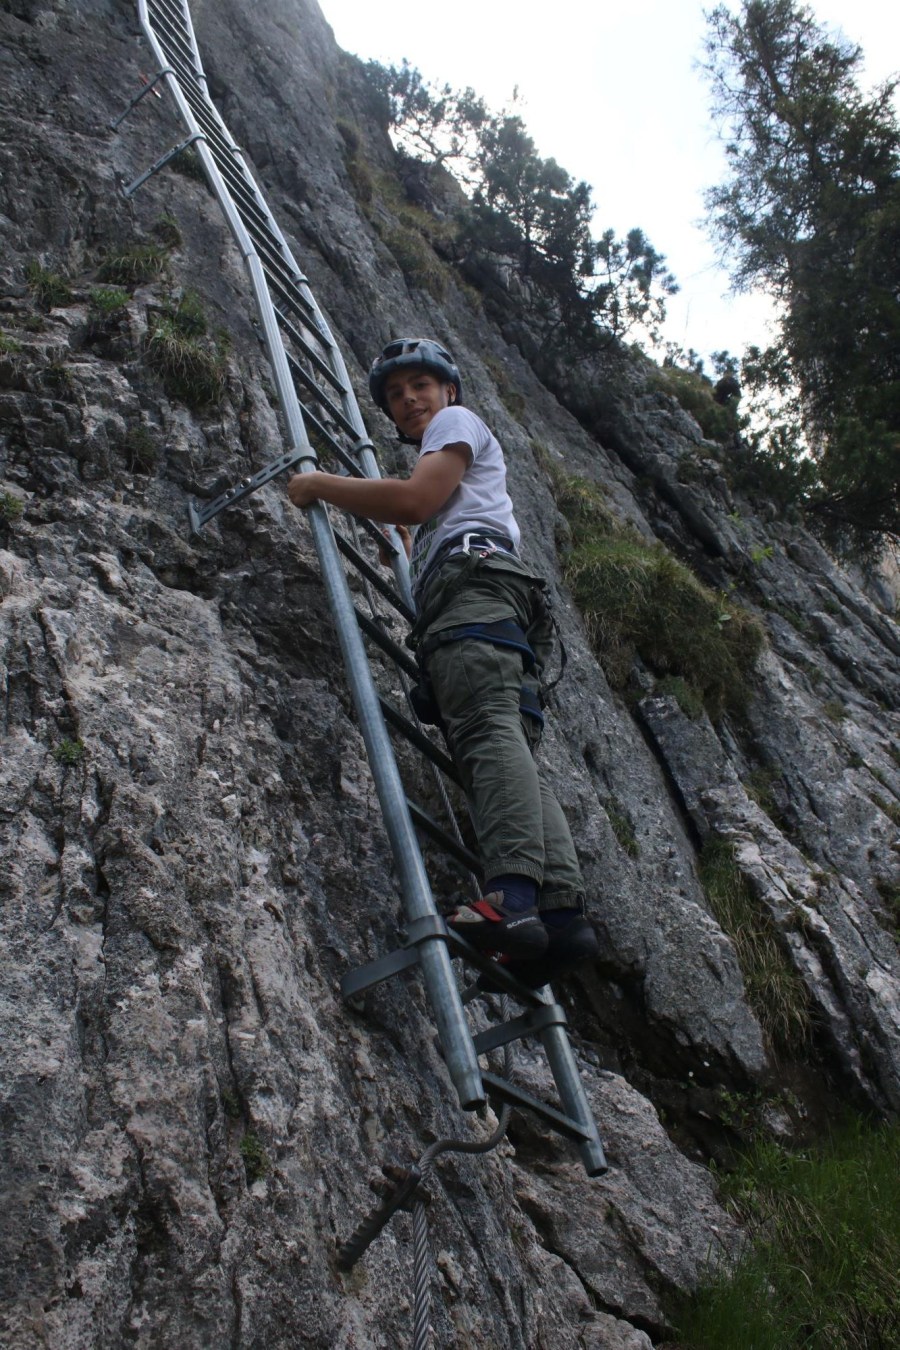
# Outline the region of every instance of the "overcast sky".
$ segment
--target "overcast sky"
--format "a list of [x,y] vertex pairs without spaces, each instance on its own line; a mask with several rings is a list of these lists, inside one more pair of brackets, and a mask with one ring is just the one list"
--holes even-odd
[[[367,0],[319,0],[341,47],[362,57],[398,64],[404,56],[430,80],[473,89],[498,111],[518,86],[521,114],[543,157],[554,157],[575,177],[593,184],[598,231],[611,226],[620,234],[638,225],[665,256],[682,290],[668,305],[667,337],[704,355],[725,348],[738,355],[749,342],[765,342],[768,305],[761,296],[728,297],[729,281],[702,226],[704,190],[723,177],[723,156],[708,108],[708,84],[698,68],[706,29],[703,12],[713,7],[690,0],[630,0],[626,5],[585,4],[583,0],[521,0],[516,6],[497,0],[461,0],[435,5],[379,5]],[[895,0],[816,0],[811,6],[818,19],[862,46],[866,59],[866,81],[879,82],[900,67],[900,9]]]

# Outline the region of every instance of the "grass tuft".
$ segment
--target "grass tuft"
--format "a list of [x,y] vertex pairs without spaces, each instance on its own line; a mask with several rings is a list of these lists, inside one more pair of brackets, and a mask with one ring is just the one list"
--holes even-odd
[[640,850],[633,825],[622,804],[614,794],[604,800],[603,806],[614,834],[619,844],[629,857],[638,857]]
[[704,712],[705,706],[702,694],[696,687],[680,676],[674,676],[670,675],[658,680],[655,685],[655,692],[661,694],[674,697],[682,712],[692,720],[697,720]]
[[681,676],[699,691],[712,717],[745,706],[749,693],[745,674],[754,664],[763,644],[761,629],[751,616],[706,588],[659,544],[649,544],[636,535],[623,531],[607,536],[584,536],[576,544],[565,572],[598,653],[614,684],[621,684],[637,654],[657,673]]
[[172,312],[172,316],[180,333],[186,337],[200,337],[206,335],[208,328],[208,323],[202,301],[197,292],[188,288],[182,295]]
[[244,1164],[247,1181],[249,1185],[265,1176],[270,1167],[269,1160],[261,1143],[255,1134],[249,1131],[243,1135],[239,1145],[239,1150]]
[[147,427],[137,423],[128,428],[122,442],[122,449],[129,471],[141,475],[149,475],[156,469],[160,456],[156,439]]
[[888,800],[880,794],[876,793],[872,795],[872,800],[875,804],[892,822],[896,826],[900,826],[900,803]]
[[769,817],[782,830],[785,824],[775,793],[775,788],[781,781],[781,775],[778,769],[772,766],[762,765],[751,771],[742,783],[748,795]]
[[717,921],[733,943],[744,980],[748,1000],[768,1040],[777,1049],[793,1055],[801,1053],[808,1043],[811,1026],[810,1002],[807,990],[782,947],[773,921],[756,899],[748,881],[737,864],[731,844],[723,839],[710,838],[704,845],[698,864],[698,873]]
[[128,302],[130,297],[128,292],[118,287],[99,287],[91,289],[87,320],[87,333],[88,339],[107,336],[113,333],[125,315]]
[[167,250],[175,249],[181,246],[183,238],[179,224],[173,216],[166,214],[158,218],[153,224],[151,228],[153,234]]
[[890,929],[900,941],[900,882],[884,878],[876,879],[876,887],[885,910]]
[[502,362],[492,356],[488,355],[483,358],[484,363],[490,374],[496,390],[506,409],[515,420],[522,420],[526,410],[526,401],[524,397],[511,381]]
[[65,738],[54,747],[52,754],[55,760],[64,767],[71,767],[81,762],[85,752],[85,747],[82,741]]
[[226,386],[226,344],[222,338],[215,340],[206,337],[207,321],[199,297],[189,290],[174,304],[157,316],[152,323],[146,346],[147,361],[161,378],[169,394],[195,408],[220,401]]
[[0,521],[11,523],[19,519],[23,513],[23,504],[20,498],[9,492],[4,491],[0,493]]
[[236,1092],[233,1089],[225,1087],[221,1093],[221,1099],[224,1113],[227,1118],[234,1120],[239,1119],[242,1114],[242,1110],[240,1100]]
[[99,280],[121,286],[130,287],[156,280],[164,274],[167,265],[168,251],[162,243],[152,243],[135,246],[108,256],[101,264],[98,270]]
[[685,1302],[676,1318],[680,1350],[887,1350],[900,1344],[900,1136],[896,1123],[873,1127],[855,1121],[823,1144],[792,1154],[770,1139],[757,1143],[723,1185],[731,1205],[755,1238],[731,1275],[720,1275]]
[[66,279],[60,274],[51,272],[43,268],[35,259],[26,264],[25,275],[28,286],[38,306],[45,311],[70,305],[74,302],[74,295]]
[[103,321],[120,317],[128,303],[129,297],[128,292],[118,287],[101,287],[92,289],[90,293],[90,313]]

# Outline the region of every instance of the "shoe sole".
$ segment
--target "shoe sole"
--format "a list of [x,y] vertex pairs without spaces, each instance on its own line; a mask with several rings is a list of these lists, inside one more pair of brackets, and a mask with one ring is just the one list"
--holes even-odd
[[[577,933],[568,937],[566,950],[555,954],[551,952],[542,958],[504,963],[502,968],[511,976],[530,989],[538,989],[560,978],[582,963],[599,956],[599,945],[594,931],[585,921]],[[500,992],[498,986],[492,984],[489,974],[481,974],[477,986],[484,992]],[[549,946],[553,946],[552,929]]]
[[517,960],[537,960],[546,952],[548,945],[547,931],[541,921],[529,917],[516,926],[516,920],[494,924],[487,920],[477,922],[454,924],[447,923],[449,930],[469,943],[481,953],[496,952]]

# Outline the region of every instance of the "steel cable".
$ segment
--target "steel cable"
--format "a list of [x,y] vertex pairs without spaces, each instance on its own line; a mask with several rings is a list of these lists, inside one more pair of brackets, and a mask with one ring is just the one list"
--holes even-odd
[[431,1290],[428,1233],[425,1203],[421,1200],[416,1200],[413,1205],[412,1215],[413,1221],[415,1290],[413,1350],[427,1350],[431,1341]]
[[[427,1220],[424,1200],[414,1199],[412,1208],[414,1256],[414,1325],[413,1350],[428,1350],[431,1334],[431,1296],[430,1257]],[[450,1151],[471,1154],[487,1153],[498,1145],[506,1133],[512,1109],[509,1105],[503,1105],[496,1128],[486,1141],[468,1141],[449,1138],[437,1140],[426,1149],[416,1165],[424,1181],[434,1162],[441,1153]],[[511,1072],[511,1054],[508,1046],[504,1052],[505,1070]]]

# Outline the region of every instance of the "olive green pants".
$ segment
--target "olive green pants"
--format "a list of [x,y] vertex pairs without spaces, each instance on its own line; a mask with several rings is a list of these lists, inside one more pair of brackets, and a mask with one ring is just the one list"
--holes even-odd
[[427,586],[421,607],[427,619],[424,638],[449,627],[513,619],[524,629],[539,663],[527,676],[522,652],[469,637],[439,645],[427,655],[427,670],[444,723],[448,745],[461,776],[478,842],[485,880],[504,873],[527,876],[539,883],[539,908],[576,907],[583,901],[583,882],[568,824],[556,798],[540,772],[534,758],[541,736],[541,721],[519,711],[523,685],[536,692],[539,686],[541,662],[549,659],[553,632],[539,599],[540,585],[518,560],[490,558],[473,566],[465,557],[448,558]]

